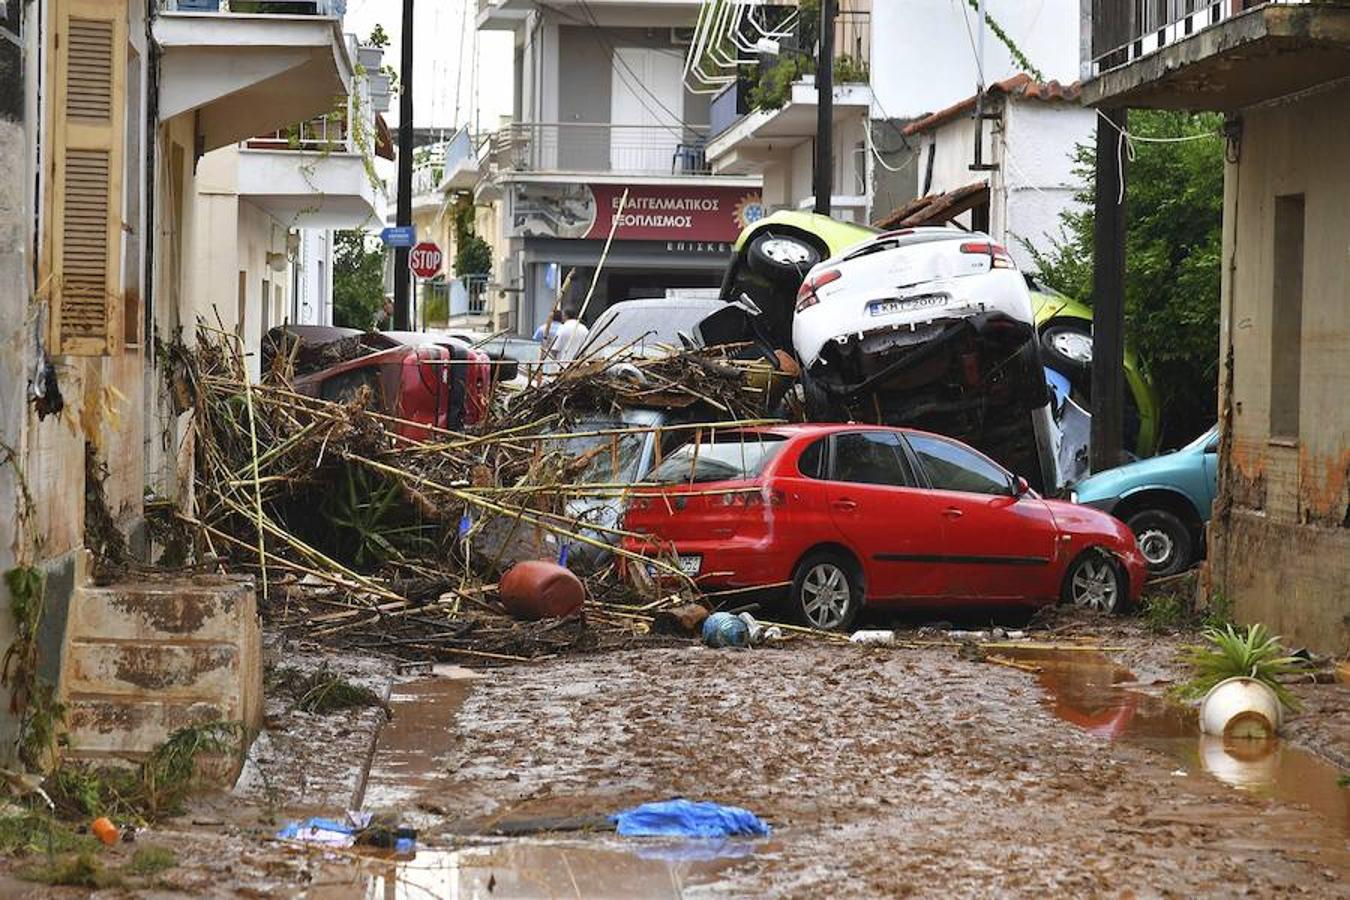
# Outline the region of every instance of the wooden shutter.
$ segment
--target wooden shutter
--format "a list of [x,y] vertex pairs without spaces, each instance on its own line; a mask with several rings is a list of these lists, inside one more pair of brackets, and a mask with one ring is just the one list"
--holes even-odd
[[47,240],[50,280],[52,348],[56,355],[102,356],[120,344],[123,158],[125,136],[126,0],[59,0],[53,3],[51,92],[52,142]]

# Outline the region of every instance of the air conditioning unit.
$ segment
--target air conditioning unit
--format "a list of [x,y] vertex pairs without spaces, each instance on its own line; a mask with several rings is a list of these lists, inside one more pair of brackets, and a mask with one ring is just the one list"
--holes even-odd
[[688,46],[692,44],[695,32],[695,28],[691,27],[685,27],[671,26],[670,40],[672,45],[677,46]]

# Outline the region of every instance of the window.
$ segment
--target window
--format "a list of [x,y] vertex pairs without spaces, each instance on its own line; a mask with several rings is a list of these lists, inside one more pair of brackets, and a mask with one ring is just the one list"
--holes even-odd
[[780,435],[761,433],[733,434],[719,435],[713,440],[685,444],[674,451],[653,471],[649,480],[661,484],[673,484],[685,482],[701,483],[717,481],[750,479],[758,476],[782,448],[785,439]]
[[581,467],[573,477],[580,484],[626,483],[636,480],[648,433],[637,426],[618,421],[596,420],[581,420],[574,429],[586,436],[560,435],[556,441],[550,441],[547,446],[550,451],[555,451],[572,460],[571,467]]
[[1305,202],[1302,194],[1275,197],[1273,279],[1271,305],[1271,353],[1269,415],[1269,431],[1272,438],[1297,439],[1299,432]]
[[916,484],[898,436],[894,432],[847,432],[836,436],[832,480],[863,484],[886,485],[896,487],[912,487]]
[[820,479],[825,476],[825,467],[828,457],[827,450],[829,438],[825,437],[815,441],[799,456],[798,469],[801,474],[809,478]]
[[1005,471],[983,457],[955,443],[926,435],[910,435],[908,439],[934,489],[984,494],[1009,495],[1013,493],[1010,477]]

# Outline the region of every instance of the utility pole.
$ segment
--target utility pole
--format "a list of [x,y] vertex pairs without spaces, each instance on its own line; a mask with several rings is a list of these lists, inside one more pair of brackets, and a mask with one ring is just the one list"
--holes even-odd
[[837,0],[821,0],[821,14],[819,30],[819,44],[816,77],[817,95],[817,125],[814,179],[814,213],[829,216],[832,206],[833,156],[833,70]]
[[[413,126],[413,47],[414,43],[413,0],[403,0],[401,43],[401,61],[399,111],[398,171],[396,222],[397,226],[410,226],[412,206]],[[411,276],[409,266],[409,247],[403,246],[395,249],[394,266],[394,295],[393,326],[395,330],[411,330],[410,304]]]
[[1120,150],[1121,133],[1128,129],[1127,109],[1101,109],[1097,120],[1093,271],[1093,354],[1091,372],[1091,471],[1096,472],[1121,464],[1123,443],[1125,250],[1126,228],[1125,212],[1126,156]]

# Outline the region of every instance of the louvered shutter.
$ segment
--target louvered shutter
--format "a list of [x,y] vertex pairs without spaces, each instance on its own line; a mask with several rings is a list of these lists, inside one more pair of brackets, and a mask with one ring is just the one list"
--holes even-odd
[[50,281],[52,344],[55,354],[89,356],[108,354],[120,341],[123,148],[125,139],[125,110],[126,0],[60,0],[54,3],[51,106],[53,129],[48,241]]

